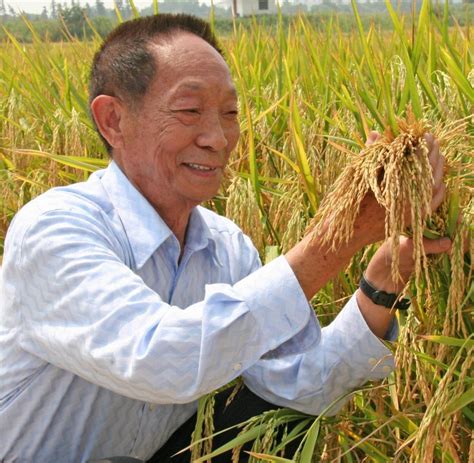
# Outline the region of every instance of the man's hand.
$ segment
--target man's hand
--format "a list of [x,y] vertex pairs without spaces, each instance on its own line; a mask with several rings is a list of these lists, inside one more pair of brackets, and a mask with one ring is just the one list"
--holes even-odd
[[[400,237],[399,271],[400,278],[397,282],[392,280],[390,269],[392,262],[392,254],[390,241],[383,244],[377,251],[371,260],[365,272],[366,279],[374,285],[378,289],[393,293],[398,293],[402,291],[414,270],[415,264],[413,257],[413,240],[404,236]],[[426,255],[448,252],[451,248],[452,243],[449,238],[431,239],[423,238],[423,244]]]
[[[373,194],[369,192],[361,203],[360,213],[355,223],[354,230],[354,240],[365,237],[365,244],[371,244],[375,242],[380,241],[385,238],[385,210],[377,203]],[[429,161],[432,169],[433,177],[433,191],[431,203],[431,211],[425,211],[425,214],[435,211],[442,203],[446,192],[446,188],[443,182],[445,160],[444,156],[440,153],[439,143],[432,134],[428,133],[424,136],[427,144]],[[373,131],[369,133],[365,146],[370,146],[382,137],[378,132]],[[407,226],[411,223],[411,214],[408,205],[405,217],[405,222]]]
[[[392,256],[391,243],[387,242],[382,245],[371,260],[365,272],[365,276],[372,286],[388,293],[400,293],[414,270],[413,249],[413,241],[405,237],[400,237],[399,272],[400,277],[399,281],[393,281],[391,272]],[[431,211],[424,211],[427,213],[436,210],[441,204],[447,191],[443,181],[445,158],[440,154],[439,143],[432,134],[428,133],[425,138],[427,144],[429,161],[432,169],[433,177],[433,191],[431,203]],[[387,331],[395,311],[378,306],[358,289],[356,296],[359,307],[368,325],[377,336],[383,337]],[[451,241],[447,238],[434,240],[424,239],[423,244],[426,254],[435,254],[447,252],[451,249]],[[371,132],[365,145],[369,146],[381,137],[377,132]],[[367,220],[362,209],[357,221],[362,224]],[[406,223],[410,223],[411,215],[407,206],[407,212],[405,217]],[[369,194],[365,200],[370,204],[371,199]],[[368,210],[374,210],[373,206],[369,206]],[[373,238],[368,234],[368,239]]]
[[[380,247],[372,258],[366,270],[365,275],[366,280],[375,288],[389,293],[400,293],[409,279],[414,270],[413,251],[413,241],[406,237],[400,237],[400,254],[399,267],[400,279],[394,282],[391,274],[392,256],[391,246],[390,242],[386,242]],[[371,330],[378,336],[382,338],[386,333],[395,312],[396,311],[376,305],[358,289],[356,295],[357,301],[362,314]],[[443,238],[434,240],[430,240],[425,238],[423,243],[426,254],[438,254],[450,251],[452,244],[450,238]]]
[[[310,300],[323,286],[349,263],[353,255],[367,245],[383,240],[385,236],[385,209],[378,204],[373,194],[369,192],[362,202],[360,208],[359,215],[355,222],[353,236],[349,243],[341,245],[337,251],[333,251],[329,246],[322,245],[320,237],[309,234],[285,255],[295,274],[306,296]],[[428,148],[430,164],[433,170],[434,185],[431,206],[434,211],[441,203],[445,194],[445,187],[443,183],[444,159],[439,150],[439,144],[431,134],[426,134],[425,137]],[[376,132],[370,132],[366,145],[374,143],[381,136]],[[386,245],[382,245],[382,251]],[[401,255],[400,260],[405,259]]]

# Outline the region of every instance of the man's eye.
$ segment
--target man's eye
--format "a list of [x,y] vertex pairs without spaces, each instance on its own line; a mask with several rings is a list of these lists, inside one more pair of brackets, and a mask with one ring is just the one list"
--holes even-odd
[[200,110],[197,108],[185,108],[181,109],[176,109],[172,110],[173,113],[178,114],[185,116],[195,116],[200,114]]
[[238,112],[237,110],[234,110],[226,112],[226,115],[233,117],[234,117],[238,116]]

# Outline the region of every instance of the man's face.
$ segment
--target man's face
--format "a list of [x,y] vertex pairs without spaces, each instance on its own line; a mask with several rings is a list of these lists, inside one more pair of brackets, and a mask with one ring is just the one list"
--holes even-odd
[[127,109],[120,122],[124,143],[114,154],[115,159],[130,180],[154,206],[160,212],[175,210],[181,212],[213,197],[217,192],[230,154],[238,141],[239,129],[237,114],[237,98],[228,67],[220,55],[205,41],[191,34],[181,33],[168,42],[152,46],[157,58],[157,75],[138,107],[134,109]]

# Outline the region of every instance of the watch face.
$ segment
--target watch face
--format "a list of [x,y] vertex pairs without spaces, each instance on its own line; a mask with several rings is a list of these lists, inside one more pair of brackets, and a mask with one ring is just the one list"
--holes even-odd
[[406,299],[402,299],[397,302],[396,307],[398,309],[404,311],[408,310],[409,307],[411,303],[409,299],[405,298]]
[[384,306],[389,308],[393,307],[396,301],[396,296],[394,295],[389,294],[383,291],[375,291],[372,295],[371,299],[375,304]]

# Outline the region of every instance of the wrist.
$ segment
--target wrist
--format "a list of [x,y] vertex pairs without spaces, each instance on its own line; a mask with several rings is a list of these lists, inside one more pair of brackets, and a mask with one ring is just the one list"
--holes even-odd
[[368,281],[365,275],[363,275],[360,280],[359,287],[360,291],[375,304],[381,306],[391,309],[407,310],[410,304],[409,299],[400,299],[400,293],[390,292],[386,291],[377,287],[374,287],[372,283]]
[[391,276],[391,271],[390,267],[383,272],[371,271],[368,267],[364,275],[366,280],[374,287],[381,291],[398,294],[402,291],[406,283],[400,279],[396,282],[394,282]]
[[399,293],[403,290],[413,271],[414,263],[412,259],[407,257],[406,253],[402,256],[401,252],[396,280],[392,274],[392,249],[391,244],[389,241],[382,244],[369,263],[364,274],[367,280],[380,290],[392,293]]

